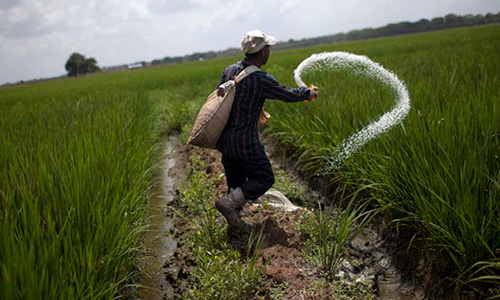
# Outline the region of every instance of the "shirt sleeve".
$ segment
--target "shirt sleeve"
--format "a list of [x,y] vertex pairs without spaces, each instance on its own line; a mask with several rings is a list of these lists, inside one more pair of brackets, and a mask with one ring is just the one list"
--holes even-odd
[[271,75],[266,73],[262,78],[263,90],[264,95],[266,99],[276,99],[288,102],[296,102],[305,100],[309,99],[310,91],[307,87],[291,88],[281,84]]
[[234,65],[232,65],[227,68],[226,69],[222,74],[219,82],[215,88],[216,89],[222,84],[228,81],[233,78],[236,74],[238,70],[238,68]]
[[219,82],[216,86],[215,89],[216,89],[222,84],[227,81],[226,80],[226,78],[225,80],[227,71],[226,69],[222,74]]

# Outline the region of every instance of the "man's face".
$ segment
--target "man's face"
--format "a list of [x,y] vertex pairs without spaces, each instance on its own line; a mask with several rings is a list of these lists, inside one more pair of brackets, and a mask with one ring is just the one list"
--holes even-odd
[[270,54],[270,46],[268,45],[266,46],[265,46],[261,52],[262,54],[262,63],[263,61],[262,65],[265,65],[267,62],[269,58]]

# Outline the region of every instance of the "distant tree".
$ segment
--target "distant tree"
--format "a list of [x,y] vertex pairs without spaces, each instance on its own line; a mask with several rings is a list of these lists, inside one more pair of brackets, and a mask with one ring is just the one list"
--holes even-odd
[[212,59],[216,57],[216,53],[213,51],[208,51],[210,52],[204,53],[204,56],[202,56],[206,59]]
[[444,22],[447,24],[452,26],[458,23],[459,23],[459,19],[457,15],[453,14],[449,14],[444,17]]
[[78,74],[82,74],[85,62],[85,57],[82,55],[78,53],[75,53],[71,54],[67,61],[65,65],[65,69],[68,71],[68,76],[78,76]]
[[418,27],[418,31],[426,31],[430,29],[431,27],[431,22],[429,20],[425,19],[420,19],[416,24],[417,29]]
[[435,29],[440,29],[444,27],[443,25],[445,24],[444,19],[445,18],[439,17],[435,18],[434,17],[431,21]]
[[84,65],[85,67],[85,73],[92,73],[100,71],[100,69],[97,65],[97,62],[95,58],[92,57],[90,58],[85,59]]
[[88,73],[92,73],[100,71],[100,69],[97,65],[96,59],[92,57],[88,58],[79,53],[75,53],[71,54],[66,63],[65,68],[68,72],[68,76],[73,76],[75,77],[80,75],[84,75]]

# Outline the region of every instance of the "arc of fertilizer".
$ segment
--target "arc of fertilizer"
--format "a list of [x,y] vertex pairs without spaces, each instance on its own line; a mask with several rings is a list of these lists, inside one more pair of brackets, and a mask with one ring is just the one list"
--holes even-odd
[[384,84],[390,87],[396,93],[396,102],[393,108],[388,112],[380,116],[378,120],[371,123],[342,142],[336,149],[331,157],[327,158],[323,172],[327,173],[342,166],[343,162],[369,141],[388,131],[392,127],[402,121],[407,115],[410,109],[410,98],[408,90],[402,81],[393,73],[387,70],[377,63],[372,61],[368,57],[345,52],[326,52],[312,55],[300,63],[298,67],[294,70],[294,78],[298,86],[306,86],[300,76],[305,72],[311,70],[321,70],[329,68],[337,67],[356,74],[361,74],[379,80]]

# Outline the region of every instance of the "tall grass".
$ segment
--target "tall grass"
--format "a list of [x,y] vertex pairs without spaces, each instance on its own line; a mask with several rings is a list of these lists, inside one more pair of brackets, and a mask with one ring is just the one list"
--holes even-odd
[[[354,205],[356,193],[349,198],[349,202],[345,205],[340,204],[328,211],[325,211],[319,207],[313,212],[305,211],[299,223],[299,229],[305,237],[305,253],[309,258],[313,262],[321,268],[325,275],[326,279],[333,281],[347,253],[347,245],[363,230],[374,214],[376,212],[366,210],[367,202],[362,205]],[[345,190],[342,194],[342,199],[346,199]]]
[[[119,72],[74,79],[64,79],[0,89],[0,299],[110,299],[120,296],[132,276],[136,276],[134,265],[140,254],[140,238],[147,226],[145,216],[153,180],[151,172],[160,154],[159,143],[160,132],[172,130],[165,122],[165,107],[173,111],[165,102],[188,103],[204,98],[199,92],[215,85],[212,81],[221,74],[216,62],[209,62],[139,70],[132,72]],[[170,90],[165,97],[154,97]]]
[[[220,69],[211,62],[105,74],[73,79],[64,79],[0,89],[0,299],[110,299],[119,296],[135,274],[134,264],[140,255],[140,238],[146,227],[145,214],[153,181],[152,173],[161,151],[158,147],[161,130],[174,130],[165,123],[165,107],[173,110],[165,102],[188,103],[204,98],[199,92],[214,84],[211,79],[220,76]],[[169,90],[165,97],[154,97]],[[186,83],[194,85],[200,89],[190,88]]]
[[109,93],[105,100],[92,93],[81,94],[58,98],[51,93],[38,97],[34,87],[1,101],[0,136],[0,263],[0,294],[2,299],[78,299],[113,298],[123,282],[127,280],[134,261],[129,258],[138,255],[137,241],[144,228],[144,210],[151,178],[150,174],[157,145],[154,131],[153,104],[143,100],[135,92]]

